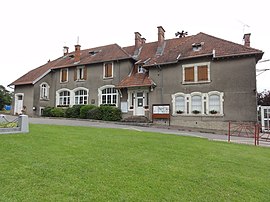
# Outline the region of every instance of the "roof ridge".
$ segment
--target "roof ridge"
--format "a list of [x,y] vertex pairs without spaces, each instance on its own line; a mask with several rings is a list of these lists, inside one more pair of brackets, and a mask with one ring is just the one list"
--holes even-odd
[[221,38],[208,34],[207,34],[203,32],[200,32],[196,35],[194,36],[196,36],[200,34],[202,34],[215,39],[218,40],[224,41],[224,42],[236,45],[241,46],[244,48],[251,50],[258,51],[262,52],[263,51],[255,48],[249,47],[239,43],[234,42]]

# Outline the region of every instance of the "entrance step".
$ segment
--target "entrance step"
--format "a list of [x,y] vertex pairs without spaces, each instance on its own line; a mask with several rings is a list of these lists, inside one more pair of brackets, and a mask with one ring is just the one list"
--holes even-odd
[[126,122],[141,123],[148,123],[150,122],[148,118],[144,116],[131,116],[126,118],[125,118],[121,121]]

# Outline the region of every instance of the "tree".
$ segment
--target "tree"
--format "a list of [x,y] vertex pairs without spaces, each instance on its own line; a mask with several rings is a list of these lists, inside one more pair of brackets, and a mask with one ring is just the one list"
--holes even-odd
[[270,90],[266,91],[265,89],[263,92],[257,93],[257,104],[263,106],[270,106]]
[[12,99],[12,93],[7,90],[6,90],[4,86],[0,85],[0,110],[2,110],[3,109],[5,105],[11,105]]

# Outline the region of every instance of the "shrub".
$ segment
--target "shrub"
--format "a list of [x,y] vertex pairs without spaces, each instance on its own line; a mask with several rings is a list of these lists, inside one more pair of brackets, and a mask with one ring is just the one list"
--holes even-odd
[[101,116],[102,114],[102,120],[107,121],[120,121],[122,117],[122,115],[121,110],[115,107],[111,106],[100,106]]
[[62,108],[53,108],[52,110],[51,108],[51,113],[52,117],[64,117],[65,113],[65,110]]
[[45,107],[43,110],[43,112],[42,116],[47,117],[52,117],[52,115],[51,110],[55,107],[47,107],[49,106]]
[[87,114],[87,118],[90,119],[101,120],[102,118],[102,113],[100,109],[100,107],[95,107],[97,108],[94,108],[88,111]]
[[88,117],[89,114],[87,113],[91,110],[97,108],[95,105],[85,105],[81,107],[80,110],[80,118],[86,119],[91,117]]
[[74,105],[71,107],[66,109],[65,116],[67,118],[80,118],[80,109],[85,105]]

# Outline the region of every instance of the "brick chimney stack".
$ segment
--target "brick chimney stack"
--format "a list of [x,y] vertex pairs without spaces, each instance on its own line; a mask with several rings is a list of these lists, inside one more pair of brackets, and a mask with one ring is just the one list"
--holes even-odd
[[79,62],[80,60],[80,48],[81,46],[77,44],[76,46],[75,44],[75,55],[74,60],[75,62]]
[[162,26],[158,26],[157,29],[158,27],[158,45],[159,47],[162,46],[165,39],[165,31]]
[[135,50],[139,49],[141,47],[142,43],[141,34],[139,32],[135,32]]
[[146,40],[146,38],[141,38],[142,44],[145,44]]
[[64,56],[66,56],[69,52],[69,47],[65,46],[64,45],[63,50]]
[[249,47],[250,47],[250,37],[251,33],[247,33],[249,34],[244,34],[243,38],[244,40],[244,46]]

